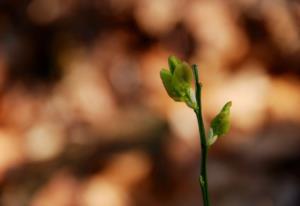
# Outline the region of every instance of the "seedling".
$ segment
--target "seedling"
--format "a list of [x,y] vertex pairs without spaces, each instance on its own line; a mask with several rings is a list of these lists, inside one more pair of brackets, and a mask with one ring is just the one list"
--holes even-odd
[[[160,76],[162,80],[164,86],[169,96],[174,100],[179,102],[183,102],[189,107],[194,110],[195,114],[196,114],[199,131],[201,148],[201,163],[199,181],[202,193],[203,203],[204,206],[210,206],[210,205],[207,176],[207,167],[206,169],[207,161],[208,151],[211,146],[215,143],[218,138],[224,135],[229,131],[230,127],[230,121],[229,117],[230,115],[231,101],[226,103],[218,114],[214,118],[211,123],[210,128],[208,133],[205,131],[202,113],[201,95],[202,85],[199,81],[198,67],[195,63],[191,66],[187,63],[173,56],[168,57],[169,70],[163,68],[160,72]],[[192,83],[194,77],[195,86],[192,88]]]

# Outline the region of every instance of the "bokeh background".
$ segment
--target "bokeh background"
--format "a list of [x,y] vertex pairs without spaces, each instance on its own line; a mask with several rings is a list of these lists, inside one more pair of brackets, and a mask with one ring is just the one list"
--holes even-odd
[[212,206],[299,206],[300,200],[300,2],[296,0],[87,0],[0,0],[0,205],[9,206],[201,206],[201,195],[197,180],[199,171],[199,142],[195,115],[182,103],[175,103],[166,95],[159,76],[160,69],[167,66],[167,57],[173,53],[191,63],[199,63],[201,80],[203,84],[203,103],[206,126],[227,100],[233,100],[231,133],[218,141],[210,151],[208,169]]

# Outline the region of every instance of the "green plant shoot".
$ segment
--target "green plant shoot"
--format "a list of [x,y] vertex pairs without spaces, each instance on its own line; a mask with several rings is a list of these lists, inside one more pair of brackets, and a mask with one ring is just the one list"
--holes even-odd
[[165,69],[161,69],[160,76],[162,80],[164,86],[168,94],[173,100],[178,101],[184,102],[190,107],[194,109],[196,108],[196,102],[193,90],[192,91],[191,85],[193,76],[191,68],[186,62],[182,62],[182,61],[173,56],[170,56],[168,60],[169,64],[169,70]]
[[[204,206],[210,206],[210,202],[208,189],[207,172],[206,166],[207,162],[208,149],[214,144],[219,137],[224,135],[229,132],[230,126],[230,109],[232,105],[231,101],[226,103],[221,110],[215,117],[212,121],[208,135],[206,138],[206,131],[205,131],[202,113],[201,95],[202,85],[199,81],[198,70],[197,65],[195,64],[191,66],[187,63],[174,56],[171,56],[168,58],[169,70],[163,68],[160,72],[160,76],[162,80],[164,86],[168,94],[173,100],[186,103],[187,106],[193,109],[196,115],[198,123],[200,137],[201,151],[201,155],[200,172],[199,181],[202,193],[203,203]],[[195,91],[192,87],[192,83],[194,77],[195,85]]]

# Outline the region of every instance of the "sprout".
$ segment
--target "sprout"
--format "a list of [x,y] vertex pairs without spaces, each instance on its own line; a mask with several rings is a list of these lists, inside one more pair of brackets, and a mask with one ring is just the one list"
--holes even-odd
[[[163,68],[160,72],[160,76],[162,80],[164,86],[169,96],[174,100],[180,102],[185,102],[189,107],[193,109],[195,113],[197,118],[200,136],[201,154],[201,169],[199,179],[203,200],[203,205],[208,206],[210,205],[208,189],[207,172],[206,166],[208,151],[209,147],[214,144],[218,137],[225,135],[229,131],[230,127],[230,109],[232,104],[231,102],[227,102],[216,116],[211,123],[211,127],[209,131],[208,138],[206,138],[206,134],[202,115],[201,94],[202,86],[199,81],[198,70],[197,65],[192,65],[192,69],[188,63],[182,61],[174,56],[171,56],[168,58],[169,70]],[[193,76],[195,81],[195,92],[191,86]]]
[[224,135],[229,132],[230,126],[230,109],[232,105],[232,102],[230,101],[225,104],[220,112],[215,117],[212,121],[211,124],[211,126],[208,138],[208,144],[209,146],[213,144],[217,139],[219,137]]

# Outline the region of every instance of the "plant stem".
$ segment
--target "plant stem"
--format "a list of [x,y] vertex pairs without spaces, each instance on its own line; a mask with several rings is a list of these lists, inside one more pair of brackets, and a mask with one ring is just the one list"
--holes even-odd
[[193,110],[196,114],[197,119],[198,123],[200,137],[201,149],[201,161],[200,166],[201,164],[200,170],[200,174],[199,181],[202,193],[203,203],[204,206],[210,206],[209,195],[208,190],[207,171],[206,164],[207,166],[207,161],[208,149],[205,131],[202,113],[201,96],[201,92],[202,86],[199,81],[198,71],[198,67],[195,63],[192,67],[195,80],[195,95],[197,104],[197,108]]

